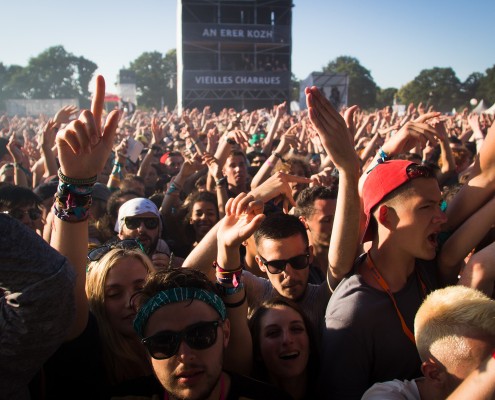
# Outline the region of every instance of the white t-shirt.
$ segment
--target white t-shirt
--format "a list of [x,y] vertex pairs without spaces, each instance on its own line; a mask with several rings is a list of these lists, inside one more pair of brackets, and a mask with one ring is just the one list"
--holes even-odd
[[361,400],[421,400],[418,388],[415,380],[410,381],[406,380],[402,381],[395,379],[396,380],[380,383],[376,383],[365,392]]

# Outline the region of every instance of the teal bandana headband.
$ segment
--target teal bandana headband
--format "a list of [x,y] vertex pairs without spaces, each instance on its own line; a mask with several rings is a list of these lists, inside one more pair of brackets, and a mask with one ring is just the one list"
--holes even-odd
[[188,300],[199,300],[213,307],[219,314],[222,320],[226,320],[226,309],[224,304],[220,297],[214,293],[203,289],[186,287],[180,287],[166,290],[158,293],[150,299],[141,307],[134,320],[133,326],[139,337],[143,338],[143,334],[144,328],[148,320],[155,311],[161,307],[168,304],[176,303]]

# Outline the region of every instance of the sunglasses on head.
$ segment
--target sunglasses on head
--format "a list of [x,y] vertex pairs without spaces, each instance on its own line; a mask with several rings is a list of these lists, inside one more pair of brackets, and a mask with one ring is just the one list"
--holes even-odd
[[268,261],[259,254],[259,258],[271,274],[279,274],[283,272],[286,268],[287,264],[290,264],[293,269],[300,270],[307,268],[309,264],[309,253],[305,253],[285,260],[276,260]]
[[94,249],[89,252],[87,257],[90,262],[98,261],[99,260],[112,249],[126,249],[130,250],[135,249],[140,249],[145,254],[145,250],[139,240],[135,239],[125,239],[119,241],[101,246]]
[[127,228],[131,230],[132,230],[136,229],[140,227],[141,223],[145,223],[144,224],[147,229],[155,229],[159,226],[159,221],[158,217],[126,217],[125,219],[124,217],[124,222]]
[[206,349],[214,345],[217,339],[217,329],[221,322],[217,320],[216,321],[202,322],[192,325],[179,332],[171,331],[163,331],[141,340],[152,358],[159,360],[167,359],[173,356],[177,353],[182,339],[191,349],[202,350]]
[[22,220],[25,214],[26,215],[27,214],[32,221],[36,220],[40,218],[42,214],[40,210],[36,208],[34,208],[27,210],[15,209],[8,211],[3,211],[3,213],[7,214],[18,220]]
[[409,179],[413,179],[421,177],[430,178],[435,177],[435,175],[433,171],[430,167],[423,165],[415,164],[411,164],[406,168],[406,172]]

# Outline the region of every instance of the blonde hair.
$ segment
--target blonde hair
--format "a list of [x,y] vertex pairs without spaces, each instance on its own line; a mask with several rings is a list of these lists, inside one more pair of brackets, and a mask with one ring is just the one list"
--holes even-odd
[[108,274],[118,261],[124,258],[134,258],[140,261],[149,273],[154,270],[151,260],[140,250],[115,248],[111,250],[99,260],[91,263],[88,267],[86,283],[86,292],[90,309],[97,321],[99,333],[102,344],[102,353],[109,382],[114,384],[143,375],[151,371],[150,363],[143,347],[139,345],[138,341],[127,338],[120,334],[110,325],[105,308],[105,285]]
[[462,362],[469,360],[471,356],[470,347],[465,339],[474,335],[495,337],[495,301],[489,298],[478,290],[462,286],[452,286],[434,291],[427,297],[417,312],[414,323],[416,344],[421,360],[425,361],[432,356],[444,364],[454,366]]

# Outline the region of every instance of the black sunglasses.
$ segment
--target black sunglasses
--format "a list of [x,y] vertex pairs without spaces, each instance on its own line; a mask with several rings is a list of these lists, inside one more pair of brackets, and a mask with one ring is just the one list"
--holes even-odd
[[406,169],[407,176],[411,179],[415,179],[421,177],[430,178],[435,177],[434,171],[429,167],[424,165],[414,164],[410,164]]
[[258,255],[263,264],[268,270],[272,274],[279,274],[286,269],[287,264],[290,264],[293,269],[300,270],[307,268],[309,264],[309,252],[304,254],[300,255],[284,260],[276,260],[268,261],[260,255]]
[[182,339],[191,349],[204,350],[214,345],[217,339],[217,329],[221,322],[217,320],[216,321],[202,322],[192,325],[179,332],[169,331],[163,331],[141,340],[151,357],[158,360],[168,359],[177,353]]
[[3,211],[3,213],[7,214],[18,220],[22,220],[25,214],[26,215],[27,214],[32,221],[36,220],[40,218],[42,214],[40,210],[36,208],[34,208],[27,210],[15,209],[8,211]]
[[98,261],[106,254],[111,250],[116,248],[121,249],[129,249],[127,250],[136,249],[140,249],[145,254],[145,250],[139,240],[135,239],[125,239],[123,240],[117,241],[113,243],[103,245],[94,249],[89,252],[87,257],[90,262]]
[[158,217],[126,217],[125,219],[124,217],[124,222],[127,228],[131,230],[138,229],[142,222],[145,226],[148,229],[155,229],[159,226],[159,221]]

